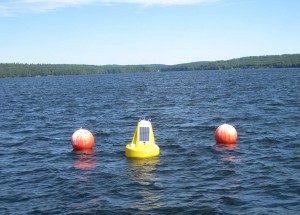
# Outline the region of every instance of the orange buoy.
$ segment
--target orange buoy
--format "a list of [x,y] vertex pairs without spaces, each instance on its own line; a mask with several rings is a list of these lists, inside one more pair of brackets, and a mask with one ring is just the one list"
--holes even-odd
[[75,150],[90,149],[94,146],[94,137],[90,131],[84,129],[80,129],[76,131],[72,134],[71,143],[73,147]]
[[216,142],[222,144],[235,144],[237,140],[238,135],[236,129],[232,126],[228,124],[224,124],[220,126],[216,129],[215,136]]

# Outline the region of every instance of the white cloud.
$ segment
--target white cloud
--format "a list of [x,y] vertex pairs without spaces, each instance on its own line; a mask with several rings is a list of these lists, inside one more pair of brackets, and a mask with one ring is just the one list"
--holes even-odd
[[5,0],[0,2],[0,16],[7,16],[16,14],[20,13],[45,12],[58,8],[67,7],[82,6],[90,4],[100,3],[105,4],[134,4],[146,6],[155,5],[186,5],[206,3],[218,1],[220,0],[16,0],[10,1],[12,0]]

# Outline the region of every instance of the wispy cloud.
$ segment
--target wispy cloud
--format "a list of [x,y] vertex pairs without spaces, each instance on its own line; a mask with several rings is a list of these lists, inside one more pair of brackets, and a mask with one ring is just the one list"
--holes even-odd
[[146,6],[155,5],[186,5],[199,4],[219,1],[221,0],[12,0],[5,0],[0,2],[0,16],[9,16],[21,13],[38,13],[50,11],[59,8],[67,7],[82,6],[92,4],[134,4]]

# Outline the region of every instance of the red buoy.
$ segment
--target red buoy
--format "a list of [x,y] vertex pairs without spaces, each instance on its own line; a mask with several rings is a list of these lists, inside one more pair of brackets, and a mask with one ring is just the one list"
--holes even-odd
[[80,129],[76,131],[72,134],[71,143],[73,147],[75,150],[90,149],[94,146],[94,137],[90,131],[84,129]]
[[215,136],[216,142],[222,144],[235,144],[237,140],[238,135],[236,129],[232,126],[228,124],[224,124],[220,126],[216,129]]

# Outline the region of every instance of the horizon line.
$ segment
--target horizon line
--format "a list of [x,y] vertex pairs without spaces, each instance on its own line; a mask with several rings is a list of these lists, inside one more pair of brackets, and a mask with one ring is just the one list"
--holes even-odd
[[20,64],[39,65],[77,65],[96,66],[134,66],[153,65],[160,65],[173,66],[177,65],[193,63],[204,62],[210,62],[227,61],[244,58],[259,57],[277,56],[292,55],[300,55],[300,53],[295,53],[291,54],[277,54],[259,55],[252,55],[239,57],[227,59],[228,60],[203,60],[187,62],[172,64],[157,63],[143,64],[96,64],[72,63],[22,63],[18,62],[4,63],[0,63],[1,64]]

